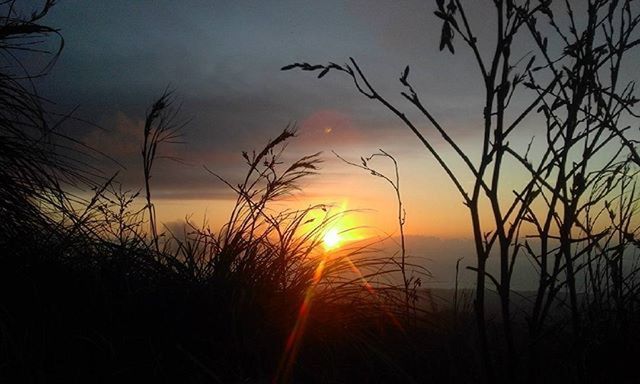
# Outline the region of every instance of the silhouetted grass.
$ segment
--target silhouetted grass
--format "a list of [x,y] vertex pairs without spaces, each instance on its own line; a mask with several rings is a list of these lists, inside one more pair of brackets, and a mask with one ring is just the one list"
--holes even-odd
[[[235,192],[235,205],[221,230],[186,223],[182,234],[159,230],[152,199],[151,171],[159,145],[175,140],[177,131],[171,123],[176,114],[167,93],[151,105],[145,126],[143,193],[123,190],[116,177],[104,178],[82,160],[96,153],[58,131],[56,116],[49,112],[30,81],[34,75],[16,59],[0,72],[0,383],[168,382],[208,383],[252,382],[350,383],[355,382],[479,382],[484,377],[470,291],[455,289],[449,304],[445,294],[417,288],[406,269],[425,270],[405,261],[403,244],[400,262],[371,244],[359,244],[328,252],[322,246],[323,233],[345,214],[322,204],[296,210],[275,209],[273,202],[298,190],[307,177],[318,173],[319,153],[286,164],[281,156],[285,143],[296,134],[290,126],[258,152],[242,153],[248,169],[238,185],[216,176]],[[498,305],[488,311],[489,360],[503,373],[505,360],[513,360],[523,382],[575,382],[578,376],[593,382],[636,382],[635,367],[640,321],[636,259],[637,242],[635,170],[626,163],[601,175],[601,182],[620,189],[593,218],[610,216],[613,228],[598,239],[600,246],[576,250],[576,257],[585,258],[585,293],[580,296],[580,311],[585,318],[582,345],[575,345],[561,284],[546,308],[550,321],[533,339],[527,337],[532,321],[517,309],[532,304],[512,294],[514,342],[522,354],[507,359]],[[11,11],[0,22],[0,51],[33,50],[33,40],[58,32],[39,23],[54,3],[48,0],[40,11],[20,18]],[[390,181],[397,194],[400,230],[404,221],[397,177]],[[584,366],[575,366],[575,353],[583,353]],[[581,229],[590,234],[592,220]],[[4,2],[0,6],[12,8],[15,2]],[[92,195],[82,199],[78,190]]]
[[[31,231],[5,232],[0,267],[3,341],[1,378],[29,382],[61,380],[103,382],[158,379],[194,382],[260,380],[288,381],[299,376],[308,381],[345,378],[342,364],[335,361],[337,347],[344,362],[350,361],[354,368],[363,361],[373,372],[348,371],[353,377],[378,376],[383,365],[390,375],[408,375],[374,334],[405,337],[407,321],[402,305],[404,288],[386,278],[398,269],[384,256],[368,254],[366,246],[328,254],[320,244],[325,230],[344,214],[325,206],[313,206],[300,210],[274,211],[270,203],[294,191],[303,178],[317,172],[318,155],[306,156],[285,166],[280,159],[283,143],[295,134],[288,128],[258,153],[244,154],[249,169],[243,183],[232,187],[238,197],[226,225],[217,232],[191,225],[181,235],[166,233],[160,247],[155,245],[158,238],[146,231],[146,206],[140,211],[133,207],[138,194],[123,191],[113,179],[94,189],[94,195],[80,207],[67,205],[62,212],[37,212],[53,221],[49,227],[31,225]],[[323,374],[308,370],[309,366],[321,365]]]

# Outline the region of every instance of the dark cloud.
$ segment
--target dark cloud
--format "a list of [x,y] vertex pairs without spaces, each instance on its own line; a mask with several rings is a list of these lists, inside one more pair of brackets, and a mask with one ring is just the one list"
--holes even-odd
[[[481,128],[471,122],[482,114],[481,89],[471,57],[461,49],[455,57],[437,50],[440,24],[432,13],[433,4],[420,1],[289,1],[270,2],[184,1],[135,2],[121,0],[105,2],[60,2],[46,21],[65,36],[65,50],[50,75],[38,81],[44,96],[56,102],[55,109],[64,113],[78,106],[76,116],[103,128],[70,119],[65,130],[116,160],[121,166],[97,156],[106,174],[119,170],[125,185],[141,186],[140,146],[145,109],[169,85],[176,89],[176,105],[182,104],[180,117],[190,121],[184,131],[184,145],[162,147],[161,155],[179,158],[183,163],[159,160],[154,167],[153,186],[160,198],[193,199],[229,196],[229,190],[204,170],[203,165],[233,182],[245,172],[240,151],[260,148],[290,123],[297,123],[299,135],[288,148],[286,160],[323,150],[327,162],[323,165],[326,178],[339,177],[342,171],[329,151],[334,150],[352,159],[385,148],[412,160],[425,152],[411,132],[389,110],[359,94],[350,78],[341,73],[331,73],[319,80],[314,74],[298,71],[279,71],[282,66],[298,61],[343,63],[355,56],[377,90],[418,122],[418,126],[438,146],[441,142],[426,120],[400,96],[399,74],[406,64],[412,64],[411,78],[422,99],[453,136],[462,141],[473,154],[474,137]],[[490,34],[492,26],[482,22],[482,7],[473,2],[470,6],[483,39]]]

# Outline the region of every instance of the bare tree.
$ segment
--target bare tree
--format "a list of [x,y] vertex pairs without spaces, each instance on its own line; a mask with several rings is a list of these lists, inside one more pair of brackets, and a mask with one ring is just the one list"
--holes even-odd
[[[331,71],[347,74],[361,94],[381,104],[401,120],[432,156],[459,192],[469,212],[476,252],[476,265],[470,268],[476,272],[475,311],[481,352],[487,380],[492,381],[496,377],[490,352],[485,307],[485,292],[488,280],[500,296],[506,371],[499,375],[515,380],[518,356],[513,327],[512,278],[517,260],[523,255],[534,261],[539,276],[538,291],[528,318],[532,344],[540,336],[552,304],[560,300],[559,293],[566,290],[575,345],[579,347],[582,331],[578,278],[590,263],[584,261],[587,253],[592,255],[608,228],[587,227],[586,213],[614,195],[615,183],[597,182],[628,156],[637,160],[636,144],[629,126],[622,126],[626,119],[638,116],[631,110],[636,101],[633,84],[619,85],[623,56],[639,42],[634,36],[640,17],[632,8],[631,1],[589,0],[577,15],[569,2],[557,6],[550,1],[530,1],[494,0],[496,34],[491,49],[481,53],[474,28],[461,0],[436,0],[436,16],[443,22],[439,49],[455,53],[454,37],[458,36],[473,55],[484,89],[484,107],[478,119],[482,127],[480,156],[474,160],[468,156],[460,141],[439,121],[414,89],[409,79],[410,67],[406,66],[399,79],[405,90],[402,95],[409,105],[418,110],[431,126],[430,132],[421,130],[419,120],[409,117],[400,106],[393,104],[381,94],[353,57],[346,65],[295,63],[281,68],[319,71],[319,79]],[[523,120],[534,117],[544,134],[544,139],[537,142],[532,139],[525,153],[516,147],[514,137],[525,132]],[[514,166],[531,176],[517,188],[510,190],[505,186],[507,166]],[[450,159],[433,143],[433,134],[442,138],[454,155]],[[460,172],[470,172],[474,180],[470,188],[462,184]],[[536,51],[518,55],[517,48],[532,41]],[[498,257],[498,272],[491,271],[486,264],[490,257]],[[455,162],[463,163],[465,169],[461,171],[451,166]],[[515,107],[514,96],[524,102],[524,107]],[[573,359],[580,368],[582,360],[579,352]],[[569,16],[560,23],[559,9]],[[550,27],[540,27],[544,20]]]

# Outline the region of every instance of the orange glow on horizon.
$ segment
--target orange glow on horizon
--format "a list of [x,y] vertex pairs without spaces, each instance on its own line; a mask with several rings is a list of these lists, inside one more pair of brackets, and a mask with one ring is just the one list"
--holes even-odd
[[[371,228],[358,223],[363,221],[362,217],[359,217],[358,212],[348,210],[348,202],[345,199],[341,204],[331,209],[316,209],[309,213],[310,222],[313,227],[320,226],[319,240],[321,241],[324,252],[336,251],[341,248],[349,244],[372,237],[374,233],[369,233]],[[307,227],[306,230],[316,230]]]

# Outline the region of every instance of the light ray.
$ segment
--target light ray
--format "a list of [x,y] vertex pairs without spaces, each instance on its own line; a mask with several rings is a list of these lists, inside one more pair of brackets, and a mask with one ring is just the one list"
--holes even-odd
[[290,375],[298,353],[309,315],[316,288],[320,281],[324,270],[327,258],[327,252],[323,252],[323,256],[315,270],[312,283],[307,290],[302,304],[300,308],[293,328],[287,340],[283,354],[278,369],[272,383],[287,382]]

